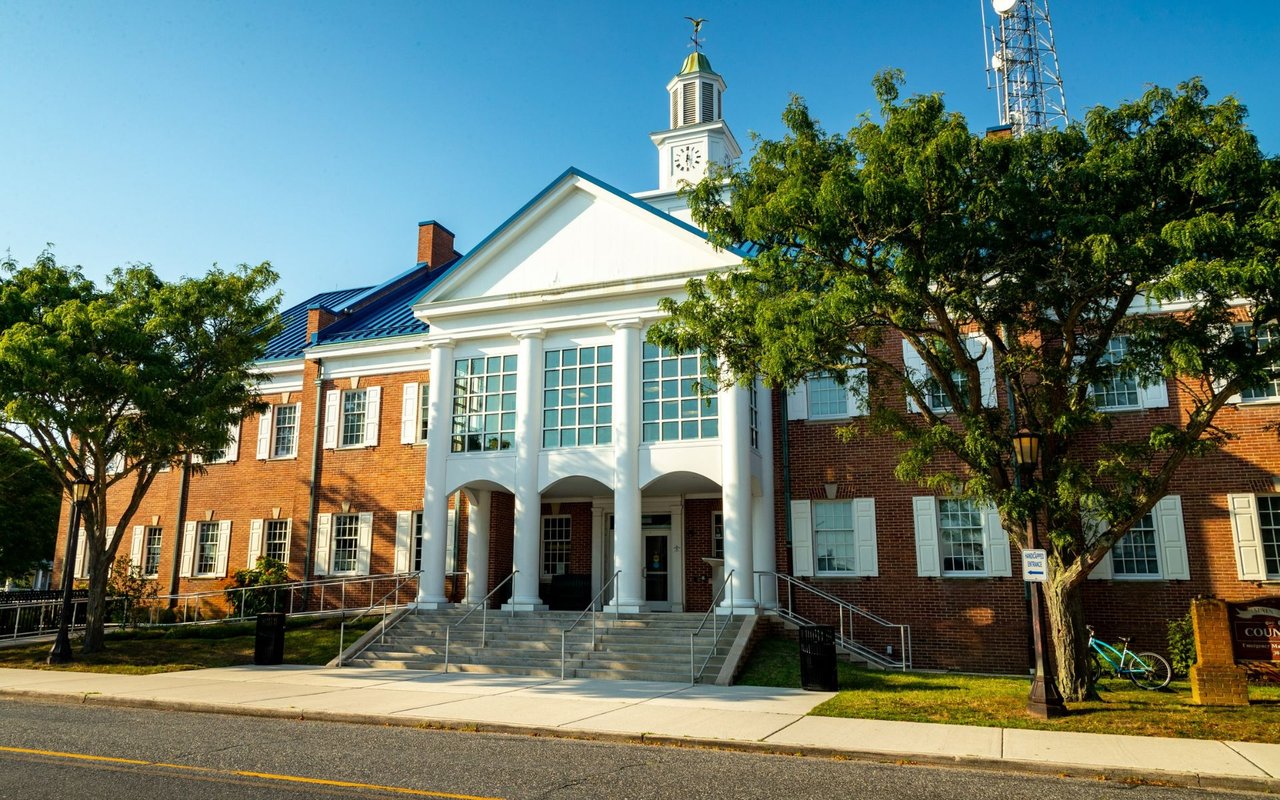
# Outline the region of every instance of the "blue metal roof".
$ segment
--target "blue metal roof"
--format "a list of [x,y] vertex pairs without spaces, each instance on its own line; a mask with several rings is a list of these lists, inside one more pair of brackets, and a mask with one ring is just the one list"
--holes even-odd
[[426,332],[429,326],[414,317],[412,303],[442,271],[432,274],[425,271],[417,277],[339,320],[319,332],[317,344],[327,344],[357,341]]
[[306,333],[308,308],[317,306],[336,311],[341,309],[352,299],[366,292],[369,287],[360,287],[317,294],[309,299],[282,312],[281,317],[283,324],[283,330],[269,341],[262,360],[275,360],[301,357],[308,343]]

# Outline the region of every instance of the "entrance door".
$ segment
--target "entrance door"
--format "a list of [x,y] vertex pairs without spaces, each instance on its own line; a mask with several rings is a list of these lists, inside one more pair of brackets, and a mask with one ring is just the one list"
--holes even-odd
[[645,602],[653,610],[669,610],[670,606],[669,589],[668,534],[645,532]]

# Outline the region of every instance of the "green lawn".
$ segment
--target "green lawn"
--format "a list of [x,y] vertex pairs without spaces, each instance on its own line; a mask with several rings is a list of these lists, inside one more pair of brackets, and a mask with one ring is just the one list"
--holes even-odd
[[[843,662],[839,664],[840,694],[812,710],[811,715],[1153,736],[1217,739],[1280,743],[1280,685],[1251,685],[1250,694],[1253,704],[1246,708],[1192,706],[1187,682],[1175,681],[1168,691],[1146,692],[1126,681],[1104,680],[1099,688],[1100,700],[1071,704],[1069,717],[1048,722],[1032,718],[1024,711],[1030,682],[1023,678],[942,673],[904,673],[861,669]],[[756,649],[737,683],[755,685],[800,687],[797,643],[786,639],[766,639]]]
[[[228,666],[252,663],[255,643],[253,623],[228,623],[108,633],[106,651],[89,655],[80,654],[76,639],[75,661],[66,665],[50,666],[45,661],[50,647],[49,643],[0,648],[0,667],[136,674],[145,674]],[[327,619],[322,621],[291,621],[286,632],[284,661],[288,664],[323,665],[338,654],[340,620]],[[380,617],[369,617],[347,626],[346,641],[347,646],[379,621]]]

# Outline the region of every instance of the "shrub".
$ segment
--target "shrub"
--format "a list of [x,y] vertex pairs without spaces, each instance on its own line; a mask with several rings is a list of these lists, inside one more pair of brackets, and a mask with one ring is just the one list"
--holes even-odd
[[150,606],[154,603],[158,593],[156,582],[143,577],[140,566],[132,564],[129,556],[120,556],[113,563],[108,577],[107,592],[110,599],[124,601],[111,603],[109,608],[111,621],[118,623],[123,627],[137,627],[141,622],[150,621]]
[[1197,661],[1197,653],[1191,616],[1188,612],[1185,616],[1169,621],[1167,628],[1167,637],[1168,649],[1172,666],[1175,674],[1182,676],[1189,674],[1189,669]]
[[226,596],[235,616],[255,616],[260,613],[275,610],[279,607],[279,589],[262,589],[247,591],[239,591],[249,587],[270,586],[289,582],[287,567],[283,562],[263,556],[259,558],[254,567],[240,570],[233,575],[226,588]]

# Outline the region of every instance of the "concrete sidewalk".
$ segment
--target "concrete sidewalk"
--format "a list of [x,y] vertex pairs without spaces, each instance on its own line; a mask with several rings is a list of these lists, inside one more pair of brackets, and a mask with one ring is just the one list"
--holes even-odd
[[0,697],[46,699],[165,709],[545,735],[843,757],[1125,779],[1280,793],[1280,745],[994,728],[804,716],[832,694],[746,686],[724,687],[651,682],[546,679],[509,676],[347,668],[245,666],[139,676],[0,668]]

